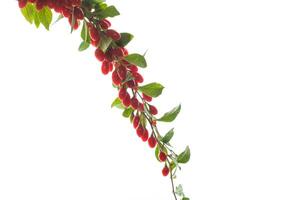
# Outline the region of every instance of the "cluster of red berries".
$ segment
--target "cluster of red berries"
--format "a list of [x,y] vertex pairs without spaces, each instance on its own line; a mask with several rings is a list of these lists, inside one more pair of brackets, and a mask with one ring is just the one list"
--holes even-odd
[[[137,135],[145,142],[148,141],[148,145],[152,148],[155,148],[157,144],[157,139],[153,133],[149,138],[149,132],[146,127],[141,122],[139,113],[143,113],[146,109],[145,106],[148,106],[149,113],[155,115],[159,112],[155,106],[149,104],[153,98],[143,93],[141,97],[142,101],[143,102],[139,101],[137,91],[139,83],[143,83],[144,79],[142,75],[138,71],[138,67],[127,62],[124,57],[128,55],[127,49],[123,47],[116,47],[114,48],[110,48],[104,53],[99,47],[95,51],[95,57],[102,63],[101,70],[104,75],[106,75],[110,72],[112,72],[112,81],[114,85],[118,87],[118,96],[122,103],[126,108],[131,107],[136,113],[133,117],[133,126],[136,130]],[[113,29],[109,29],[112,24],[106,19],[101,19],[97,25],[89,24],[89,31],[92,44],[97,47],[101,39],[101,32],[115,41],[121,40],[121,35]],[[159,156],[160,162],[166,162],[167,156],[164,152],[160,152]],[[167,176],[169,173],[169,168],[165,165],[162,171],[163,176]],[[154,120],[151,122],[154,127],[157,123]],[[132,95],[127,91],[132,90]],[[147,104],[143,103],[147,101]]]
[[[118,41],[122,38],[120,33],[110,28],[112,23],[106,19],[99,20],[95,19],[87,24],[90,38],[90,43],[96,47],[95,56],[101,63],[101,70],[104,75],[106,75],[112,72],[112,82],[118,89],[118,96],[125,108],[131,107],[135,112],[135,116],[133,113],[133,126],[141,140],[148,143],[151,148],[155,148],[157,144],[157,139],[154,133],[152,133],[149,138],[149,133],[145,125],[140,120],[146,109],[151,115],[155,115],[159,112],[156,107],[148,103],[152,101],[153,98],[143,93],[141,96],[138,92],[138,85],[144,81],[143,77],[139,72],[138,67],[127,62],[124,57],[128,55],[127,49],[121,46],[114,45],[114,47],[110,47],[104,52],[100,49],[101,40],[104,36],[110,38],[114,41]],[[41,10],[46,6],[69,19],[69,22],[75,30],[79,27],[79,21],[84,19],[84,13],[81,8],[81,0],[19,0],[18,2],[20,8],[24,8],[29,3],[34,3],[37,10]],[[159,160],[162,162],[166,162],[168,156],[162,150],[159,154]],[[166,164],[162,171],[162,175],[167,176],[169,173],[169,169]],[[156,126],[156,121],[151,119],[151,126]],[[127,91],[131,91],[132,95]]]
[[75,31],[79,26],[79,21],[84,19],[84,14],[81,8],[80,9],[81,4],[81,0],[19,0],[18,2],[20,8],[24,8],[27,4],[28,3],[34,3],[36,7],[36,9],[40,11],[41,10],[45,7],[47,6],[51,9],[67,18],[71,26],[72,24]]

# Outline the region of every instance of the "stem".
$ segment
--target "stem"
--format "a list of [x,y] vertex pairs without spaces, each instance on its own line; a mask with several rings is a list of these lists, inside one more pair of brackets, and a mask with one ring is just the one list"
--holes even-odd
[[[152,130],[154,134],[153,134],[156,139],[158,142],[158,144],[161,151],[165,145],[164,144],[162,145],[159,141],[156,134],[160,135],[159,134],[159,132],[156,126],[153,126],[152,121],[152,117],[154,116],[147,116],[146,112],[142,112],[142,113],[149,123]],[[167,162],[169,166],[170,170],[170,177],[172,189],[173,197],[174,195],[175,200],[178,200],[176,195],[174,182],[173,175],[171,167],[171,164],[168,158],[167,161]],[[144,104],[148,104],[147,103],[140,94],[141,93],[137,92],[136,93],[142,100]],[[170,152],[176,156],[178,155],[174,152],[174,151],[169,148],[167,148]],[[169,154],[168,157],[171,157]]]
[[[170,176],[172,188],[172,192],[175,199],[176,200],[177,200],[177,197],[175,192],[175,188],[173,176],[172,170],[171,169]],[[170,164],[168,165],[171,166],[169,161],[166,161]]]

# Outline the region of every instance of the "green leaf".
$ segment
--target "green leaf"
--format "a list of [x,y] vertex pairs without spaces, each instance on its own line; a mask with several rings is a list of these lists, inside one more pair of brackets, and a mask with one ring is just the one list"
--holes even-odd
[[105,36],[107,35],[101,34],[101,39],[100,43],[99,48],[105,53],[111,44],[113,40],[109,37]]
[[27,3],[26,7],[24,7],[21,11],[26,20],[30,23],[34,23],[37,28],[41,25],[39,24],[43,24],[46,29],[49,30],[50,25],[52,21],[52,12],[48,7],[44,7],[41,11],[37,11],[36,7],[32,4],[31,3]]
[[185,197],[183,197],[182,200],[191,200],[189,198]]
[[33,4],[29,3],[27,3],[27,4],[23,9],[22,7],[21,12],[27,21],[31,24],[33,23],[34,18],[34,14],[37,12],[35,6]]
[[99,1],[95,0],[94,6],[95,10],[96,11],[92,14],[96,14],[99,15],[99,11],[101,11],[105,10],[108,6],[106,3]]
[[171,140],[174,135],[174,128],[173,128],[169,131],[168,132],[161,140],[163,143],[167,143]]
[[141,113],[140,118],[140,124],[144,127],[146,127],[147,123],[147,119],[146,118],[143,113],[142,115]]
[[90,45],[90,44],[84,41],[82,41],[79,47],[79,51],[83,51],[87,49]]
[[41,21],[40,23],[39,15],[36,11],[34,14],[34,23],[37,29],[38,28],[39,28]]
[[170,168],[172,172],[174,168],[175,169],[177,165],[173,160],[170,164]]
[[178,164],[179,163],[183,163],[183,164],[188,162],[190,159],[190,149],[188,145],[185,150],[180,154],[179,155],[177,159]]
[[160,162],[159,155],[160,150],[159,145],[157,145],[155,151],[155,155],[156,159]]
[[40,11],[38,13],[39,20],[47,30],[49,30],[51,22],[52,22],[52,11],[47,7],[45,7]]
[[121,39],[116,42],[117,45],[120,46],[125,47],[134,37],[132,34],[128,33],[121,33]]
[[169,122],[173,122],[171,121],[175,120],[181,109],[181,105],[178,105],[178,106],[174,108],[170,111],[166,113],[159,119],[158,120],[158,121]]
[[111,106],[111,108],[116,107],[120,109],[125,109],[124,105],[123,105],[121,100],[117,97],[112,103]]
[[184,196],[183,189],[182,185],[181,184],[177,186],[176,189],[175,193],[179,196]]
[[143,93],[144,93],[149,96],[154,97],[158,97],[162,92],[164,88],[161,84],[154,82],[140,87],[139,86],[139,90]]
[[88,27],[86,21],[84,21],[83,24],[81,32],[81,37],[84,42],[89,43],[90,43],[90,38],[88,30]]
[[124,117],[129,118],[133,111],[133,109],[129,107],[130,108],[125,109],[122,114]]
[[130,116],[130,121],[132,124],[134,117],[134,112],[132,112]]
[[111,6],[107,7],[103,10],[99,12],[97,12],[97,15],[101,18],[114,17],[120,15],[119,11],[117,10],[115,6]]
[[143,56],[139,54],[135,53],[136,54],[131,54],[125,57],[125,60],[134,65],[136,65],[140,67],[145,68],[147,67],[147,63],[144,56]]

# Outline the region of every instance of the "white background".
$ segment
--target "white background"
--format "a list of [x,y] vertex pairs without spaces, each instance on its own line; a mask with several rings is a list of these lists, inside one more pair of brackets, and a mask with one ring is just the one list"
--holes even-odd
[[[140,1],[136,0],[120,1],[112,0],[107,3],[117,5],[122,16],[112,20],[115,29],[132,33],[137,37],[129,46],[130,51],[142,53],[147,50],[148,69],[142,70],[147,82],[158,81],[166,87],[164,94],[154,102],[162,114],[181,102],[184,108],[174,124],[160,124],[161,131],[166,131],[174,126],[176,131],[173,143],[177,151],[183,150],[188,143],[192,151],[192,159],[179,174],[178,183],[183,183],[186,194],[194,200],[300,200],[300,94],[300,64],[300,1],[282,0],[223,1],[219,0],[202,1],[190,0],[178,2],[174,1]],[[119,110],[109,108],[116,94],[111,85],[110,78],[101,75],[99,64],[93,56],[93,48],[81,54],[77,50],[80,40],[78,33],[70,35],[66,19],[53,26],[50,33],[41,28],[37,30],[23,19],[15,1],[4,1],[1,8],[0,57],[0,200],[81,200],[116,199],[171,200],[169,179],[161,176],[162,165],[155,160],[152,150],[138,138],[129,122],[122,117]]]

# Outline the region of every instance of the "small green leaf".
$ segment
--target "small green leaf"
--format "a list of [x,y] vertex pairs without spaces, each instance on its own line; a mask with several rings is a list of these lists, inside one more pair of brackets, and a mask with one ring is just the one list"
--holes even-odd
[[101,50],[105,53],[111,44],[113,40],[109,37],[105,36],[107,35],[101,34],[101,41],[99,46]]
[[177,186],[176,189],[175,193],[179,196],[184,196],[183,189],[182,185],[181,184]]
[[134,117],[134,112],[132,112],[130,116],[130,121],[132,124]]
[[122,114],[124,117],[129,118],[133,111],[133,109],[129,107],[130,108],[125,109]]
[[120,46],[125,47],[134,37],[132,34],[128,33],[121,33],[121,39],[116,42],[118,46]]
[[176,163],[172,161],[170,164],[170,168],[172,172],[173,170],[174,169],[176,168]]
[[146,127],[147,123],[146,116],[145,118],[144,114],[141,114],[140,117],[140,124],[144,127]]
[[100,0],[99,1],[95,0],[94,3],[95,12],[93,13],[95,16],[95,13],[98,17],[100,15],[99,12],[104,10],[109,6],[107,4]]
[[188,145],[185,150],[180,154],[179,155],[177,159],[178,164],[179,163],[183,163],[183,164],[187,163],[190,159],[190,149]]
[[160,148],[159,150],[159,145],[157,145],[155,151],[155,155],[156,159],[160,162],[159,156]]
[[84,41],[82,41],[79,47],[79,51],[83,51],[87,49],[90,45],[90,44]]
[[115,6],[109,6],[104,9],[96,12],[96,15],[103,19],[104,18],[110,17],[114,17],[120,15],[119,11],[117,10]]
[[144,93],[149,96],[154,97],[158,97],[162,92],[164,88],[161,84],[154,82],[140,87],[139,86],[139,90],[143,93]]
[[158,120],[158,121],[169,122],[173,122],[171,121],[175,120],[181,109],[181,105],[178,105],[178,106],[174,108],[170,111],[166,113],[159,119]]
[[174,135],[174,128],[173,128],[169,131],[168,132],[161,140],[163,143],[167,143],[171,140]]
[[189,198],[185,197],[183,197],[182,200],[191,200]]
[[145,57],[139,54],[135,53],[136,54],[131,54],[125,57],[125,60],[134,65],[136,65],[140,67],[145,68],[147,67],[147,63]]
[[124,105],[123,105],[121,100],[117,97],[112,103],[111,106],[111,108],[116,107],[120,109],[125,109]]
[[83,24],[81,32],[81,37],[84,42],[89,43],[90,43],[90,38],[88,30],[88,27],[86,21],[84,21]]
[[52,22],[52,12],[48,7],[44,7],[41,11],[38,12],[38,16],[40,21],[47,30],[49,30],[51,22]]
[[36,14],[36,9],[34,5],[30,3],[26,3],[28,4],[23,8],[22,7],[21,12],[27,21],[31,24],[33,23],[34,17],[35,12]]
[[38,28],[39,28],[41,21],[40,23],[39,15],[36,11],[34,14],[34,23],[37,29]]

